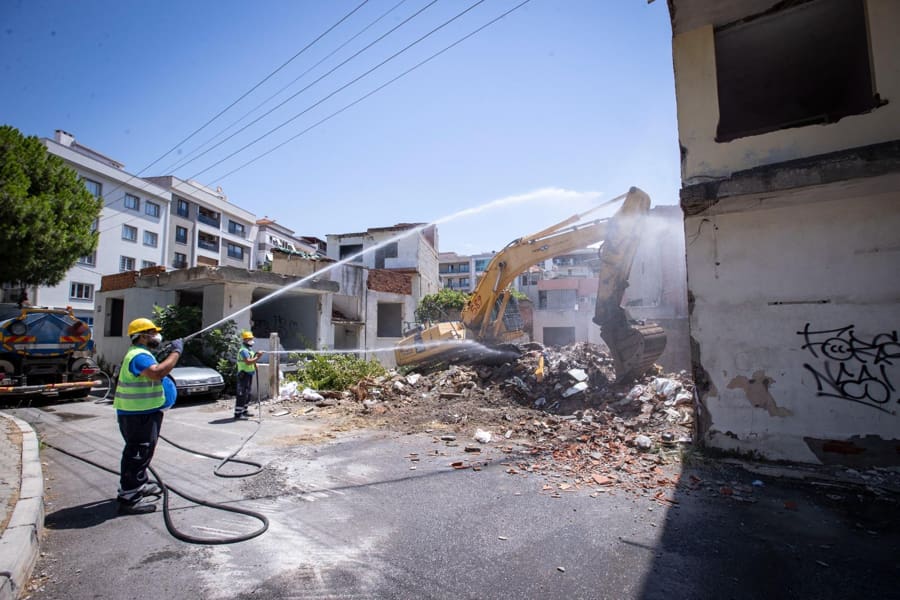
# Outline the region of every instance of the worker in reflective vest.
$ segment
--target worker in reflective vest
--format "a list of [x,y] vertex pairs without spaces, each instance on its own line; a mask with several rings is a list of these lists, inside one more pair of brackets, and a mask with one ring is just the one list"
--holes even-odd
[[253,351],[254,337],[250,331],[243,331],[242,336],[242,345],[238,352],[237,359],[237,373],[236,398],[234,412],[234,419],[241,419],[253,416],[248,410],[253,376],[257,369],[256,363],[260,360],[263,353]]
[[132,343],[123,360],[120,370],[113,405],[117,412],[118,425],[125,444],[122,454],[120,469],[120,484],[117,497],[120,514],[141,514],[153,512],[157,506],[150,500],[163,492],[156,483],[149,482],[147,473],[158,439],[165,409],[175,403],[175,384],[167,377],[183,352],[183,340],[171,341],[171,352],[160,364],[149,350],[159,347],[162,340],[159,329],[150,319],[140,318],[129,323],[128,332]]

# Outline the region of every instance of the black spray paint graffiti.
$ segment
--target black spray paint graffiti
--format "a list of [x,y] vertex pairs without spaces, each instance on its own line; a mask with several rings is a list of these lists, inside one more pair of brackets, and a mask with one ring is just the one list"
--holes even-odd
[[[893,413],[892,395],[896,390],[889,376],[889,370],[900,357],[900,344],[896,331],[875,335],[869,342],[856,337],[853,325],[837,329],[812,331],[808,322],[802,331],[796,333],[803,336],[805,342],[802,348],[808,350],[816,358],[821,360],[821,364],[814,366],[807,363],[802,365],[815,376],[818,396],[832,397],[859,403],[889,413]],[[900,397],[895,401],[900,404]]]

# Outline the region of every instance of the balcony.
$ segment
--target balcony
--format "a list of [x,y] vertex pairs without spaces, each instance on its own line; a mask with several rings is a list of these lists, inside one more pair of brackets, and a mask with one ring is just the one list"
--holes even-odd
[[463,265],[441,265],[439,268],[439,274],[448,274],[469,273],[469,267],[468,263]]
[[201,211],[197,216],[198,222],[206,224],[214,227],[218,229],[220,226],[220,219],[218,215],[205,214]]

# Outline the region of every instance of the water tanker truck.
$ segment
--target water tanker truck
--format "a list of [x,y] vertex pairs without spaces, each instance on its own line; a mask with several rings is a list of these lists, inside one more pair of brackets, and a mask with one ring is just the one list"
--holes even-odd
[[91,357],[93,347],[91,330],[87,324],[76,317],[71,309],[28,307],[21,307],[15,304],[0,304],[0,398],[37,395],[70,398],[83,398],[89,394],[99,369]]

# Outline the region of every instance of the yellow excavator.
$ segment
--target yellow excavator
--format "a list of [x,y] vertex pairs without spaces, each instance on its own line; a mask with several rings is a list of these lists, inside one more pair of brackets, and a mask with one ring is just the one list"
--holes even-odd
[[654,364],[665,348],[666,334],[660,326],[631,320],[621,304],[644,224],[650,208],[650,196],[633,186],[624,196],[624,203],[610,219],[584,222],[585,217],[609,203],[576,215],[534,234],[514,240],[493,257],[461,314],[461,321],[441,322],[419,330],[401,340],[395,352],[397,366],[428,367],[443,363],[476,362],[525,339],[522,320],[517,305],[508,288],[518,275],[541,261],[600,242],[599,256],[600,264],[597,298],[593,320],[601,329],[601,337],[610,350],[618,381],[637,378]]

